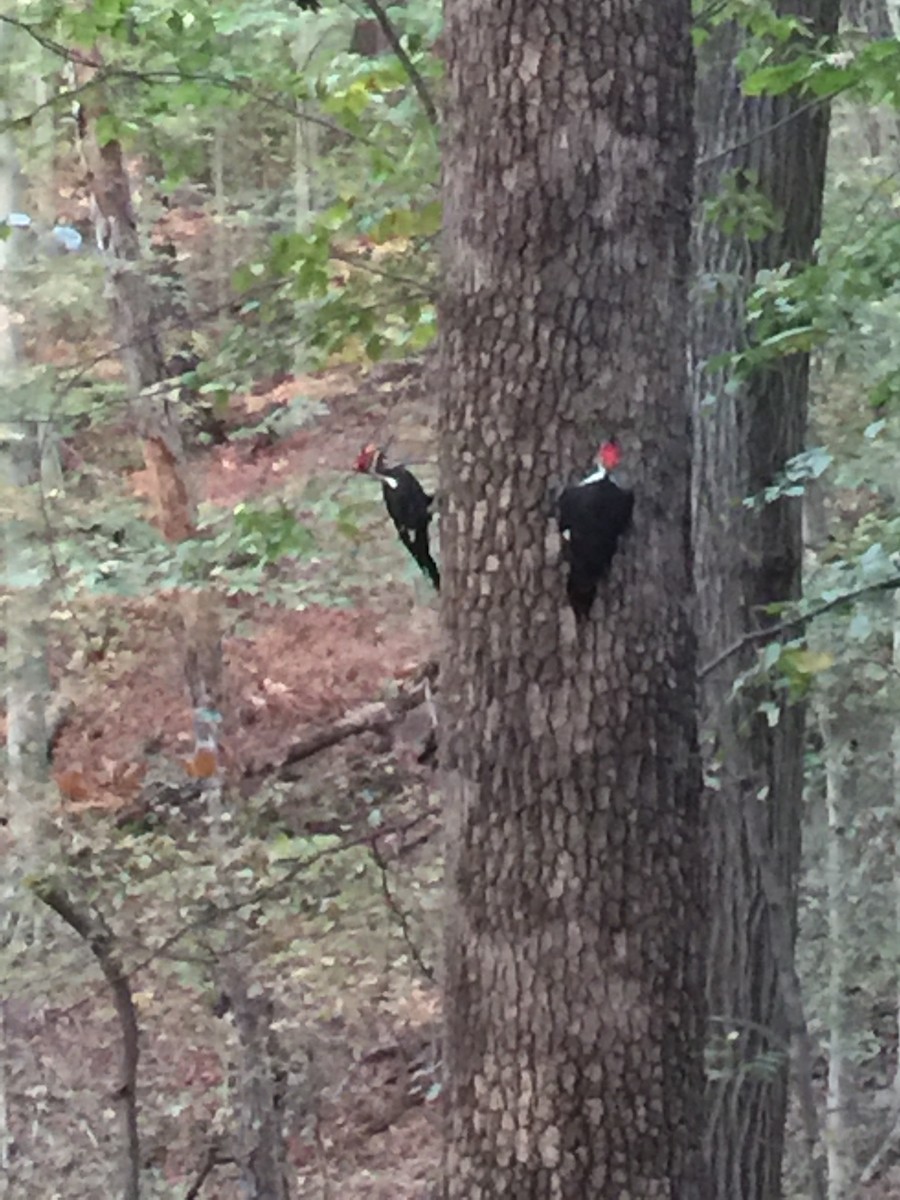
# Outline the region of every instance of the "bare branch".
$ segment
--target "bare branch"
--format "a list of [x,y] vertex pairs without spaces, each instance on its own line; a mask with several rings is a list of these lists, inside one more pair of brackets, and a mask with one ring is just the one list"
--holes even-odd
[[412,935],[408,913],[399,902],[391,890],[388,874],[389,866],[378,845],[378,835],[374,834],[371,839],[369,847],[373,861],[379,872],[381,889],[386,906],[397,922],[404,942],[414,963],[429,981],[435,982],[435,970],[425,962],[421,952]]
[[233,1157],[221,1154],[216,1146],[210,1146],[207,1151],[206,1157],[197,1174],[196,1178],[185,1193],[184,1200],[197,1200],[205,1182],[217,1166],[234,1163]]
[[140,1151],[137,1116],[137,1071],[139,1052],[139,1031],[129,980],[118,954],[114,935],[100,912],[76,900],[57,882],[43,878],[32,884],[33,893],[50,908],[84,940],[97,962],[112,992],[122,1034],[122,1055],[119,1082],[112,1097],[120,1109],[124,1140],[123,1177],[123,1200],[139,1200]]
[[742,141],[733,144],[704,158],[697,160],[696,169],[702,170],[758,141],[768,137],[777,130],[804,115],[811,110],[829,104],[852,85],[847,84],[828,97],[817,97],[788,112],[785,116],[762,129],[758,130]]
[[431,124],[437,126],[439,122],[438,112],[423,77],[411,60],[388,16],[379,0],[363,0],[375,17],[385,37],[407,74],[419,98],[425,112]]

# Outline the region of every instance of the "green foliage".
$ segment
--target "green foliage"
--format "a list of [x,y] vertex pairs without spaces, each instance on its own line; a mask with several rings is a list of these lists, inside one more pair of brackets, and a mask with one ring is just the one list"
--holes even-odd
[[[300,336],[311,366],[322,363],[335,353],[372,358],[419,349],[434,336],[435,321],[430,279],[434,273],[434,236],[439,226],[437,135],[409,81],[406,66],[390,52],[371,59],[339,48],[350,41],[351,15],[336,7],[310,17],[285,0],[259,4],[197,0],[175,7],[170,0],[106,0],[101,4],[74,6],[59,1],[42,6],[45,33],[63,45],[103,48],[102,110],[93,120],[99,141],[119,140],[130,150],[152,156],[163,167],[158,182],[170,188],[187,174],[199,179],[209,168],[208,139],[230,121],[254,129],[270,165],[268,185],[285,189],[268,250],[260,245],[236,271],[235,284],[243,299],[243,326],[227,334],[226,359],[250,378],[266,358],[276,367],[293,365],[292,350]],[[441,11],[435,0],[387,9],[411,64],[435,95],[440,87],[441,65],[431,48],[440,30]],[[298,122],[317,134],[316,209],[307,219],[291,211],[291,165]],[[359,237],[394,244],[385,262],[366,261],[346,278],[331,255],[356,257]],[[240,198],[251,221],[257,204],[250,188]],[[49,74],[55,65],[51,54],[39,50],[40,69]]]
[[779,95],[793,90],[820,99],[832,98],[842,93],[852,93],[855,100],[868,104],[887,104],[897,107],[900,103],[900,44],[895,38],[871,43],[854,51],[828,52],[824,50],[799,54],[786,62],[770,66],[759,66],[744,80],[744,89],[748,95]]
[[758,173],[748,170],[735,170],[722,177],[718,193],[705,202],[705,219],[718,225],[725,233],[752,241],[760,240],[766,233],[781,228],[781,217],[758,187]]
[[824,447],[815,447],[788,460],[781,474],[759,495],[745,498],[743,503],[747,507],[757,509],[766,504],[770,504],[784,497],[796,497],[804,495],[806,480],[817,479],[825,473],[833,463],[833,457]]
[[695,18],[694,41],[700,46],[707,40],[712,30],[734,22],[747,32],[752,39],[776,45],[784,45],[808,36],[808,28],[803,19],[790,13],[784,14],[778,12],[776,5],[769,0],[724,0],[720,3],[710,4],[703,0],[694,0]]

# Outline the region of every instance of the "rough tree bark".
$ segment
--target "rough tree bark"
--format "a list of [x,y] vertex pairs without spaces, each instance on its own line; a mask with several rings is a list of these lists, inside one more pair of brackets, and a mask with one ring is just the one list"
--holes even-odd
[[[874,159],[886,153],[895,162],[900,131],[896,107],[882,105],[863,107],[849,115],[849,119],[860,126],[867,143],[869,155]],[[887,0],[843,0],[842,13],[845,25],[874,41],[896,37],[894,22]]]
[[887,0],[843,0],[843,15],[848,24],[866,32],[874,39],[886,39],[896,36]]
[[827,905],[828,969],[827,1016],[828,1024],[828,1073],[825,1120],[826,1149],[828,1172],[828,1200],[847,1200],[853,1194],[858,1175],[855,1165],[851,1132],[852,1054],[853,1017],[851,999],[853,983],[852,899],[849,894],[854,864],[847,845],[847,831],[859,802],[853,791],[850,763],[851,752],[832,715],[835,698],[828,688],[820,687],[816,708],[822,741],[825,772],[826,845],[825,868]]
[[[760,268],[809,261],[819,231],[828,123],[826,109],[794,96],[746,98],[733,64],[742,36],[733,25],[716,30],[700,56],[697,109],[699,167],[695,243],[698,279],[693,307],[692,382],[695,418],[694,543],[701,662],[708,662],[745,633],[762,627],[766,604],[798,598],[801,588],[801,500],[786,498],[760,509],[747,509],[741,500],[762,490],[805,444],[809,357],[798,354],[760,372],[737,390],[725,387],[725,376],[705,370],[706,360],[746,345],[745,298]],[[793,946],[800,833],[804,713],[800,706],[784,707],[782,692],[745,691],[731,702],[732,683],[757,653],[750,647],[704,676],[701,691],[706,767],[716,786],[710,791],[712,939],[707,1000],[725,1058],[721,1075],[711,1083],[707,1148],[717,1196],[724,1200],[771,1200],[780,1195],[788,1064],[786,1055],[778,1072],[752,1069],[754,1061],[780,1053],[793,1032],[781,981],[790,976],[793,964],[777,962],[777,946]],[[778,228],[757,241],[727,232],[703,217],[703,204],[729,180],[758,187],[780,218]],[[820,35],[836,30],[839,0],[782,0],[777,9],[807,17]],[[765,846],[765,855],[780,894],[770,896],[751,848],[755,842]],[[771,728],[757,707],[764,698],[777,706],[778,722]]]
[[[692,148],[690,14],[688,1],[501,0],[486,6],[446,0],[448,107],[444,139],[445,220],[441,440],[444,661],[442,668],[442,749],[449,838],[447,951],[445,984],[449,1122],[444,1194],[452,1200],[656,1197],[690,1200],[705,1195],[700,1160],[703,882],[689,598],[689,440],[684,366]],[[563,477],[585,473],[602,432],[617,432],[634,466],[636,524],[588,623],[578,630],[567,604],[552,505]]]

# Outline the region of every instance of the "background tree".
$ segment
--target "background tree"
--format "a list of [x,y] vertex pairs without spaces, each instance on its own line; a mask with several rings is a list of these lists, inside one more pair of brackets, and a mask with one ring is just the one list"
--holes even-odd
[[[50,440],[46,413],[27,376],[22,359],[21,319],[17,304],[29,266],[24,230],[11,232],[0,246],[0,370],[3,382],[3,405],[0,411],[0,473],[4,490],[3,547],[6,586],[5,627],[7,788],[2,816],[16,851],[14,869],[8,872],[3,904],[6,920],[21,917],[20,896],[12,896],[22,877],[51,852],[47,842],[52,804],[47,756],[50,690],[48,651],[50,597],[48,554],[41,535],[40,496],[43,442]],[[20,207],[22,180],[15,140],[7,128],[0,131],[0,212],[16,212]],[[14,57],[12,32],[4,27],[0,31],[0,71],[8,82]],[[0,122],[10,119],[6,100],[0,103]]]
[[[752,361],[752,349],[761,332],[748,318],[748,297],[760,271],[790,272],[810,260],[820,230],[827,138],[827,107],[791,91],[777,97],[743,95],[737,55],[751,44],[751,35],[731,20],[712,28],[700,55],[697,110],[698,170],[692,349],[695,446],[694,543],[701,663],[713,663],[740,639],[776,620],[775,608],[801,595],[802,554],[801,499],[795,494],[750,507],[743,503],[773,485],[806,444],[809,355],[803,349],[776,360]],[[749,685],[732,697],[736,682],[755,660],[756,650],[749,644],[704,673],[700,693],[709,790],[712,934],[708,990],[714,1048],[707,1142],[716,1194],[723,1200],[769,1200],[779,1194],[787,1099],[788,1048],[799,991],[791,981],[799,864],[804,743],[804,709],[781,686]],[[838,0],[786,1],[776,6],[784,39],[797,21],[817,39],[836,32]],[[785,323],[764,333],[783,334]]]
[[[444,149],[445,241],[441,434],[443,621],[448,650],[442,674],[445,788],[450,827],[446,1015],[450,1127],[445,1186],[448,1197],[702,1196],[699,1156],[702,1002],[699,974],[702,877],[689,598],[688,445],[684,357],[692,137],[689,5],[626,0],[601,9],[589,2],[506,3],[487,8],[447,3],[445,39],[449,78]],[[617,432],[632,462],[636,490],[635,530],[588,622],[578,630],[566,604],[558,541],[549,537],[555,495],[563,479],[588,467],[602,432]]]

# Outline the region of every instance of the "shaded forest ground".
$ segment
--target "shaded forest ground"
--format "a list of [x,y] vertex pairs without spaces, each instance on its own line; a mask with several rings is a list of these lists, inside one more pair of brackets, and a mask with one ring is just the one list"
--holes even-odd
[[[315,523],[315,504],[303,500],[326,484],[358,499],[358,529],[336,537],[332,519],[313,532],[329,553],[279,563],[279,583],[296,587],[299,607],[293,610],[239,595],[227,601],[225,739],[232,781],[232,818],[249,845],[266,853],[279,842],[320,862],[296,879],[297,892],[262,915],[252,937],[255,971],[273,998],[287,1081],[285,1107],[295,1196],[420,1197],[438,1164],[437,994],[427,973],[437,961],[440,868],[437,802],[431,765],[418,761],[431,720],[421,706],[391,728],[375,729],[307,758],[287,776],[276,769],[298,740],[367,702],[391,696],[436,650],[436,605],[385,521],[378,486],[349,473],[361,443],[390,431],[397,452],[414,461],[434,460],[433,413],[419,366],[362,373],[348,368],[285,381],[267,392],[232,401],[235,428],[302,396],[315,400],[315,417],[282,438],[239,438],[190,452],[201,507],[229,511],[239,504],[280,497],[306,522]],[[54,677],[72,705],[53,752],[61,812],[68,834],[111,873],[144,863],[147,879],[126,885],[114,923],[132,960],[147,964],[132,977],[142,1023],[141,1120],[148,1195],[182,1195],[228,1130],[226,1087],[233,1034],[228,1016],[217,1016],[215,980],[187,954],[142,955],[143,938],[156,926],[178,930],[164,880],[180,880],[206,819],[181,761],[192,745],[191,717],[169,594],[73,605],[78,617],[53,647]],[[6,1015],[8,1101],[15,1140],[12,1169],[16,1195],[85,1197],[109,1194],[117,1148],[113,1102],[118,1034],[110,999],[82,944],[60,933],[46,962],[20,963]],[[234,1167],[223,1163],[208,1177],[201,1195],[228,1200],[238,1195]],[[141,495],[142,471],[124,470],[122,489]],[[98,450],[75,439],[65,452],[82,458]],[[197,870],[210,865],[201,849]]]

